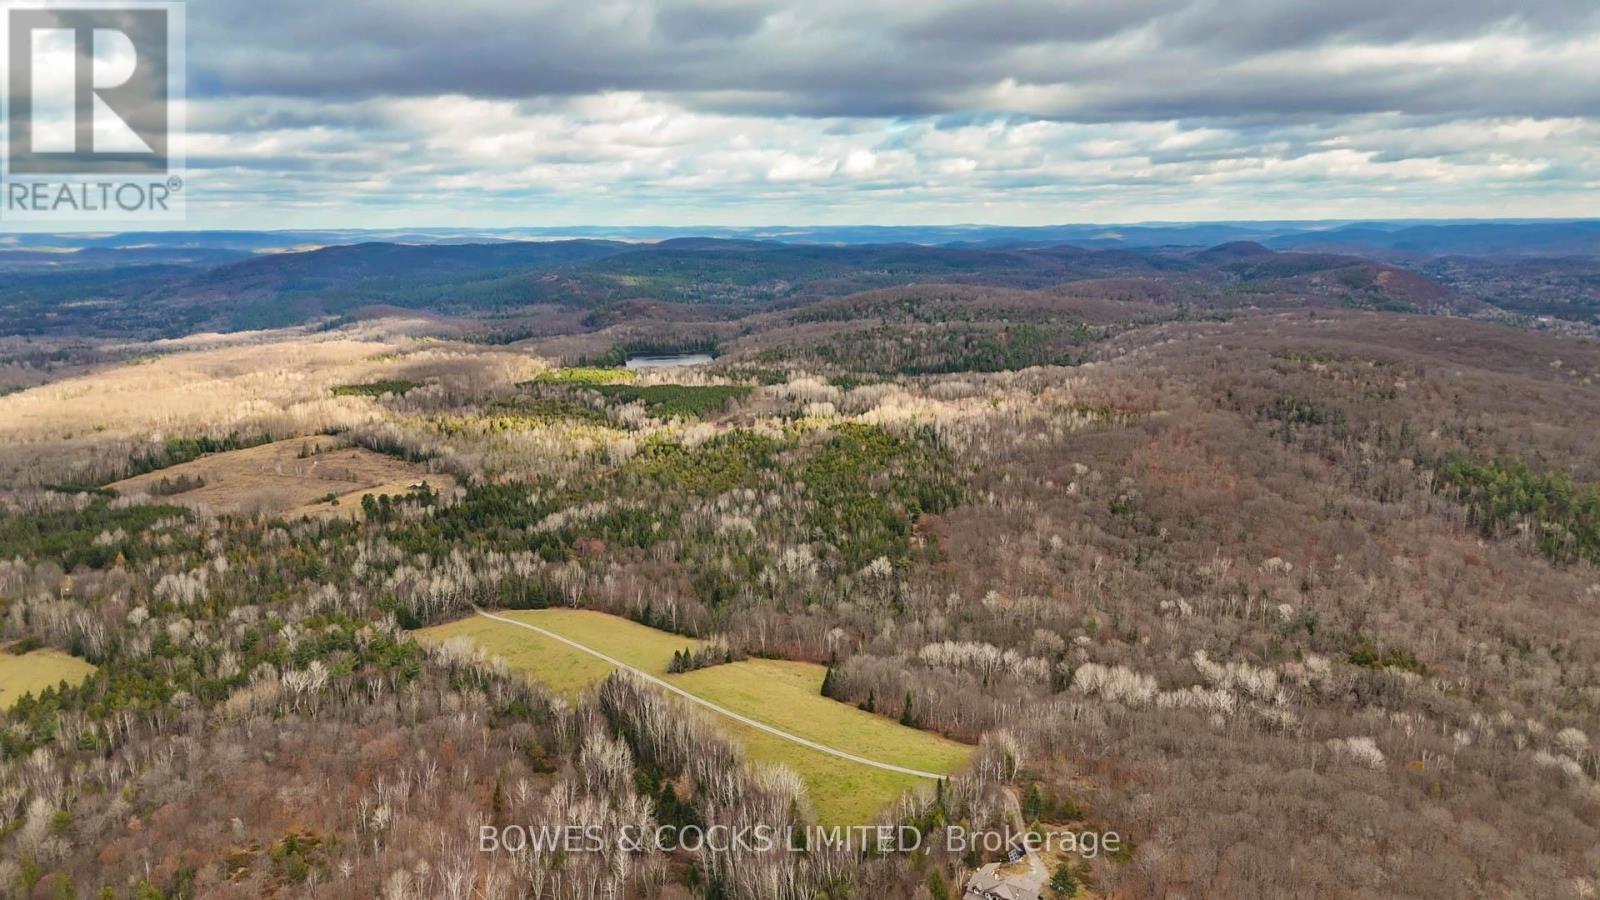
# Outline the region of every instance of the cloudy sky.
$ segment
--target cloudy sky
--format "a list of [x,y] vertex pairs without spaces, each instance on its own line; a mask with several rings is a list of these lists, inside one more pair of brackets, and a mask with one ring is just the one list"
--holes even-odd
[[1597,215],[1600,211],[1600,7],[1594,0],[1131,0],[706,2],[469,0],[352,0],[302,7],[256,0],[202,0],[188,4],[190,225],[242,227],[397,225],[1058,223],[1214,219]]

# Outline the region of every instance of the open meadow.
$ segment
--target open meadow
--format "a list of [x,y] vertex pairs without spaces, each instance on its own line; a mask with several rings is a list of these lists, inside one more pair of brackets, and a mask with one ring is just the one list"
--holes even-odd
[[310,436],[206,455],[194,460],[111,483],[106,486],[124,495],[147,494],[158,500],[218,513],[267,511],[288,515],[358,515],[363,496],[403,495],[420,483],[436,491],[452,488],[456,480],[448,474],[429,473],[420,465],[321,436]]
[[[971,747],[823,697],[819,692],[826,669],[811,663],[753,658],[670,675],[668,667],[675,652],[700,649],[702,642],[661,631],[618,617],[586,610],[545,609],[495,613],[543,628],[659,677],[725,709],[805,739],[872,760],[927,771],[955,774],[970,760]],[[800,776],[817,819],[826,825],[870,823],[905,791],[928,787],[927,779],[852,763],[739,722],[713,714],[716,724],[738,739],[754,761],[785,765]],[[476,615],[416,632],[419,638],[432,644],[464,638],[547,687],[573,698],[609,675],[614,667],[594,656],[530,630]]]
[[478,391],[531,378],[546,367],[540,360],[515,352],[448,349],[435,342],[405,337],[402,325],[377,323],[337,335],[311,335],[295,330],[190,338],[119,348],[119,360],[71,371],[55,381],[0,396],[0,484],[33,485],[65,482],[100,484],[129,476],[128,459],[157,453],[168,440],[193,438],[279,440],[370,426],[383,420],[398,398],[379,398],[347,389],[394,380],[426,385],[420,396]]
[[806,662],[752,658],[675,675],[668,680],[709,701],[801,737],[870,758],[925,771],[949,773],[960,769],[971,756],[971,746],[906,726],[888,718],[824,697],[821,693],[826,668]]
[[[437,644],[462,637],[552,690],[574,697],[605,678],[615,667],[601,659],[534,632],[475,615],[414,632],[420,640]],[[699,647],[700,641],[652,629],[629,620],[589,610],[547,609],[500,612],[496,614],[553,631],[659,677],[666,675],[674,652]]]
[[80,683],[96,671],[94,666],[83,660],[57,650],[45,648],[21,654],[15,654],[0,650],[0,710],[9,709],[18,699],[27,694],[36,694],[47,688],[54,688],[64,681],[71,686]]

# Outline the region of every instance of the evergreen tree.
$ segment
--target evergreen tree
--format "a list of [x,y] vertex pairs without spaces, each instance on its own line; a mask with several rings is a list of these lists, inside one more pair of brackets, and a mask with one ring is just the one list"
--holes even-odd
[[1058,898],[1070,898],[1076,896],[1079,888],[1079,884],[1071,868],[1070,863],[1063,862],[1056,869],[1050,881],[1049,885],[1054,896]]
[[1032,822],[1038,819],[1044,807],[1043,798],[1037,782],[1030,783],[1022,798],[1022,813],[1025,821]]

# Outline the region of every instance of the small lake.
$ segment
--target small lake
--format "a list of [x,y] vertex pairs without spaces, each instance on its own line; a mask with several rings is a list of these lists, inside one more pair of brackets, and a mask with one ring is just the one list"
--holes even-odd
[[712,362],[712,355],[701,353],[672,355],[645,355],[630,357],[625,362],[625,369],[645,369],[672,368],[697,365]]

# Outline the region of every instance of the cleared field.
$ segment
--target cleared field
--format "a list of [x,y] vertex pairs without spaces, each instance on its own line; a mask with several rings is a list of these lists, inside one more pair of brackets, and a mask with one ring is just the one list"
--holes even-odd
[[[280,441],[212,455],[119,481],[108,486],[122,494],[148,493],[168,502],[224,513],[264,511],[292,515],[359,515],[363,495],[404,494],[414,482],[424,481],[438,491],[454,486],[452,476],[425,472],[415,464],[357,447],[342,446],[335,438],[320,436]],[[199,482],[200,486],[172,493],[173,486]],[[330,493],[338,499],[337,505],[324,500]]]
[[[512,668],[525,672],[552,689],[572,696],[605,678],[615,668],[601,659],[536,633],[477,616],[416,631],[418,639],[439,644],[455,637],[467,637],[495,656],[503,658]],[[501,612],[497,614],[544,628],[594,648],[651,674],[665,676],[674,652],[700,646],[696,640],[649,628],[627,619],[587,610],[548,609]]]
[[[715,718],[725,731],[743,744],[750,758],[761,762],[782,764],[795,771],[803,782],[818,822],[824,825],[844,825],[873,823],[881,812],[908,790],[930,790],[932,784],[925,779],[853,764],[722,717]],[[899,763],[903,760],[890,759],[885,761]]]
[[53,649],[41,649],[18,655],[0,651],[0,710],[7,709],[25,694],[39,692],[48,687],[55,687],[63,680],[71,684],[79,684],[95,671],[95,666],[85,661]]
[[971,755],[972,748],[931,733],[909,728],[894,721],[821,696],[820,690],[826,671],[822,665],[784,660],[751,659],[673,676],[668,680],[707,700],[798,736],[873,759],[930,772],[948,773],[959,769]]
[[[533,610],[495,613],[558,634],[657,676],[727,710],[815,742],[876,761],[932,772],[953,773],[967,763],[972,748],[820,696],[824,668],[813,664],[788,661],[748,660],[675,675],[665,674],[674,651],[697,646],[698,642],[602,613],[579,610]],[[800,774],[819,822],[830,825],[867,823],[907,790],[929,786],[925,779],[853,763],[718,715],[713,720],[743,744],[753,760],[784,764]],[[421,640],[436,641],[465,637],[555,690],[574,695],[605,677],[614,667],[578,649],[528,630],[478,616],[418,631]]]
[[[497,613],[509,618],[534,624],[604,653],[630,665],[654,675],[665,676],[674,653],[685,649],[698,649],[702,644],[698,640],[648,627],[628,619],[590,610],[546,609]],[[533,638],[539,636],[524,629],[516,630]]]

